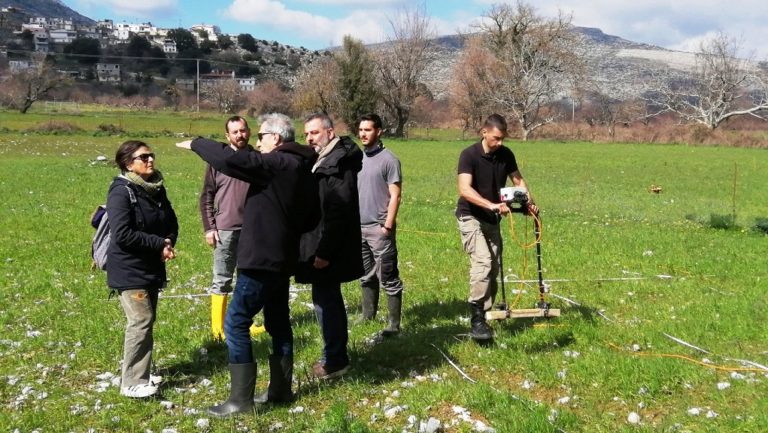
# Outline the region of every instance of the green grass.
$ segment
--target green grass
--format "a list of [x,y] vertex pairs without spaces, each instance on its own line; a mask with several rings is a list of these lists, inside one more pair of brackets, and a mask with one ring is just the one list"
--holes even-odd
[[[403,336],[372,345],[369,338],[384,326],[384,322],[358,324],[360,294],[356,283],[344,288],[350,317],[350,349],[354,367],[344,379],[328,385],[308,381],[307,369],[320,353],[319,332],[304,289],[292,303],[299,398],[292,406],[261,409],[257,415],[225,420],[211,419],[207,429],[195,426],[207,406],[223,401],[229,388],[225,346],[210,341],[208,299],[198,296],[209,281],[211,254],[203,240],[197,206],[204,164],[192,154],[174,148],[175,137],[157,133],[163,131],[220,136],[224,117],[212,114],[90,112],[80,115],[0,113],[0,318],[0,431],[200,431],[223,432],[246,431],[314,432],[415,431],[432,416],[441,421],[445,432],[471,432],[473,424],[457,420],[456,405],[499,432],[574,432],[661,431],[762,432],[768,430],[768,378],[765,373],[744,371],[744,380],[694,362],[706,358],[715,366],[742,367],[733,358],[768,364],[766,241],[765,233],[768,155],[764,150],[706,147],[538,142],[509,142],[542,210],[544,278],[552,280],[551,293],[579,302],[578,308],[552,296],[547,299],[563,312],[559,319],[493,322],[496,338],[491,346],[481,347],[465,338],[468,327],[466,302],[468,261],[461,249],[453,212],[456,198],[455,171],[458,153],[472,141],[445,138],[385,142],[402,160],[405,179],[399,234],[401,273],[406,286]],[[161,302],[155,332],[156,366],[167,379],[162,398],[175,404],[168,410],[157,401],[138,402],[121,398],[115,386],[98,393],[99,373],[119,374],[124,316],[116,299],[108,300],[104,273],[89,270],[90,211],[105,200],[106,189],[116,170],[95,157],[112,158],[119,142],[146,133],[166,177],[170,197],[180,218],[179,258],[169,263],[170,286]],[[514,235],[505,221],[505,275],[536,279],[535,249],[516,246],[532,242],[532,221],[515,215]],[[25,134],[21,131],[48,120],[74,123],[85,132],[65,135]],[[536,301],[536,284],[506,283],[509,303],[525,309]],[[254,352],[260,363],[259,390],[266,385],[267,336],[254,339]],[[100,123],[120,125],[126,136],[93,136]],[[670,340],[666,333],[713,352],[707,356]],[[450,357],[476,384],[463,379],[439,351]],[[630,411],[642,416],[639,426],[626,423]],[[652,184],[664,188],[659,195],[647,191]],[[385,411],[400,406],[403,410],[388,418]],[[609,278],[636,276],[645,279],[616,281]],[[701,416],[689,415],[691,408],[701,408]],[[721,381],[732,385],[720,391]]]

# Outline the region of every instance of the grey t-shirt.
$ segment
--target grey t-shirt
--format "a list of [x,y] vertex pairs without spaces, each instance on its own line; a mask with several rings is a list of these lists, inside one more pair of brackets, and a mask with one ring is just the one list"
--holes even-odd
[[365,152],[362,169],[358,174],[358,185],[361,226],[385,224],[388,202],[390,197],[388,187],[391,184],[402,182],[401,165],[397,157],[387,149],[380,148],[370,153]]

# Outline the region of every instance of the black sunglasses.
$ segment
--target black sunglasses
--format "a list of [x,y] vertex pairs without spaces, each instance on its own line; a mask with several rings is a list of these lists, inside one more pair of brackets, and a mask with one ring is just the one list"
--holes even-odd
[[148,162],[149,158],[155,159],[155,154],[153,153],[146,153],[138,155],[132,158],[135,160],[136,159],[141,159],[143,163],[144,162]]
[[278,134],[274,132],[260,132],[258,133],[257,134],[258,140],[261,141],[265,135],[270,134]]

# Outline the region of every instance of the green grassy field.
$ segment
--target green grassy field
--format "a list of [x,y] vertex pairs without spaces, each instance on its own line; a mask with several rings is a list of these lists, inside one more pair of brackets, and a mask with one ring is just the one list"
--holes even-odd
[[[291,307],[296,343],[297,401],[290,406],[262,408],[256,415],[224,420],[208,418],[204,409],[227,398],[226,346],[210,341],[208,298],[201,295],[210,278],[211,253],[203,240],[197,206],[204,164],[192,154],[174,148],[179,134],[220,136],[224,117],[212,114],[85,112],[75,115],[39,112],[24,116],[0,111],[0,320],[0,430],[24,432],[263,432],[415,432],[432,417],[439,421],[443,432],[483,431],[480,422],[500,432],[767,432],[768,370],[739,360],[768,365],[766,235],[752,228],[768,215],[767,155],[765,150],[705,147],[509,141],[542,211],[544,276],[552,282],[549,300],[563,315],[551,320],[511,320],[494,322],[495,343],[483,348],[468,339],[468,260],[461,250],[453,212],[456,198],[455,170],[458,154],[470,141],[385,141],[402,160],[405,182],[399,226],[400,268],[405,285],[403,334],[380,343],[372,338],[385,322],[358,324],[360,295],[356,283],[346,286],[353,370],[340,381],[318,384],[308,379],[307,369],[320,354],[319,334],[307,289],[299,286]],[[123,398],[103,373],[119,374],[124,318],[118,302],[107,298],[104,273],[89,269],[90,213],[104,198],[116,169],[96,157],[112,158],[119,143],[135,136],[151,143],[181,224],[177,259],[169,263],[170,286],[161,299],[155,333],[155,363],[166,379],[161,400],[135,401]],[[530,221],[518,215],[504,225],[507,300],[517,308],[528,308],[537,300],[537,285],[510,281],[537,277]],[[51,120],[79,125],[83,132],[57,135],[24,132]],[[266,386],[267,335],[254,339],[255,354],[261,365],[257,388]],[[94,134],[100,124],[119,125],[125,136]],[[672,336],[709,351],[704,353],[668,338]],[[652,184],[663,188],[660,194],[648,192]]]

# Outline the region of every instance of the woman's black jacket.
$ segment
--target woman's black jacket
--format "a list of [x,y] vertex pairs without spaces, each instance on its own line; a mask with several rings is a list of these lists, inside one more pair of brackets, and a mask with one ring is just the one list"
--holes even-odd
[[[134,184],[124,177],[116,177],[110,187],[107,200],[107,208],[111,237],[108,249],[106,270],[108,286],[112,289],[156,289],[166,286],[166,269],[162,257],[165,239],[170,239],[174,246],[178,236],[178,221],[164,187],[153,197],[142,188]],[[129,193],[126,186],[132,190],[137,203],[132,204]]]

